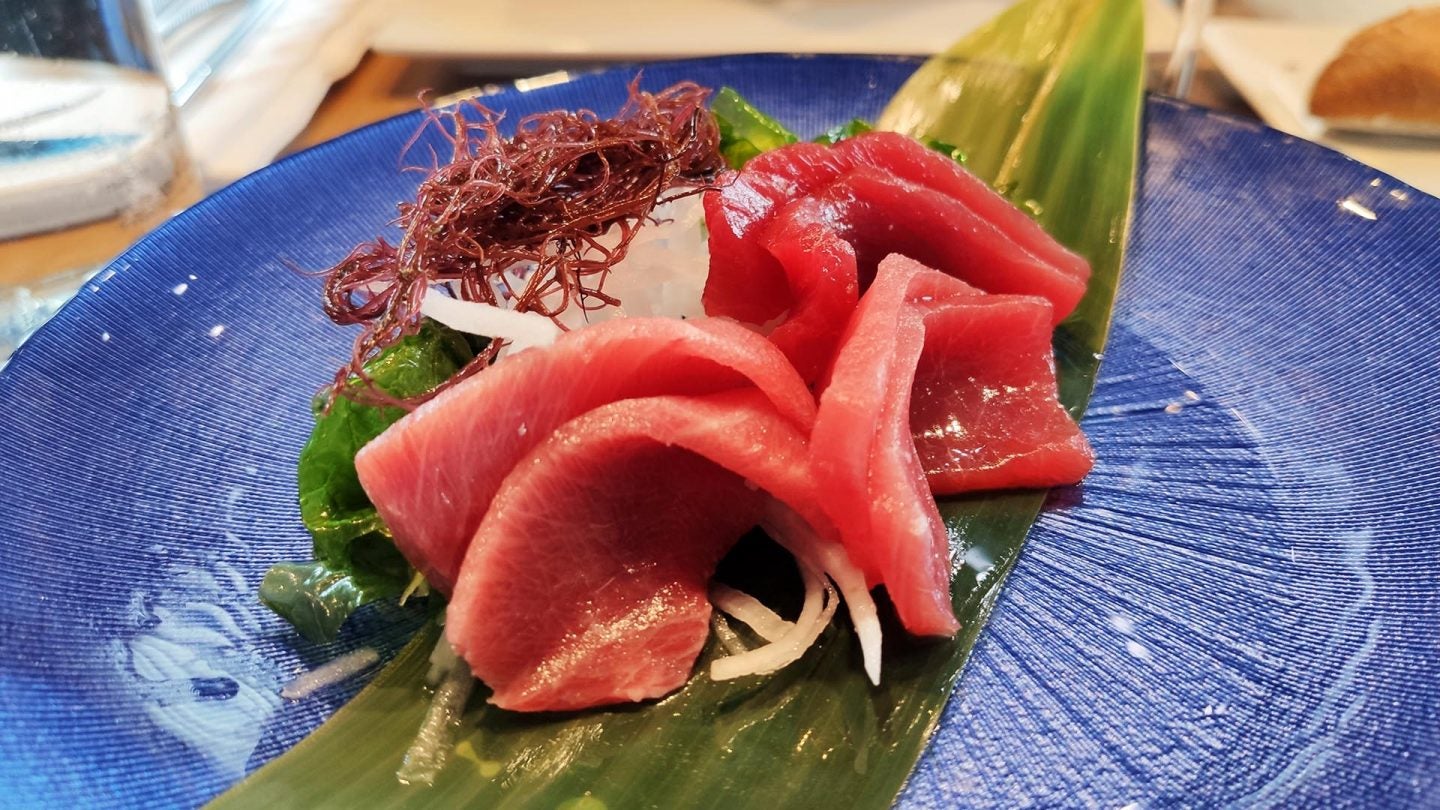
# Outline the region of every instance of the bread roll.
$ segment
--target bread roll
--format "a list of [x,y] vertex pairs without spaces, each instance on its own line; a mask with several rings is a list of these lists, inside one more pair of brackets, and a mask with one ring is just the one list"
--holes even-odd
[[1316,82],[1311,94],[1310,111],[1333,128],[1421,135],[1440,135],[1440,6],[1408,11],[1360,31],[1346,43],[1339,55],[1327,65]]

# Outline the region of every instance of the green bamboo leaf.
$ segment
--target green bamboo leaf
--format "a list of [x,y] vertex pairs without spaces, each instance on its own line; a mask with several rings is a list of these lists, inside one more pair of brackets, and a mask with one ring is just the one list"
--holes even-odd
[[1088,258],[1094,270],[1087,295],[1056,335],[1063,401],[1077,417],[1084,410],[1105,341],[1126,238],[1143,83],[1143,31],[1140,3],[1133,0],[1028,0],[1015,6],[944,53],[929,60],[908,80],[883,113],[878,127],[956,145],[966,156],[966,166],[1040,220],[1051,235]]
[[[948,643],[916,642],[887,627],[884,684],[870,688],[848,626],[838,621],[800,662],[774,676],[720,684],[698,674],[682,691],[654,704],[564,715],[523,715],[498,711],[475,696],[458,732],[453,760],[430,787],[405,787],[393,775],[427,708],[422,676],[437,630],[423,631],[382,674],[317,732],[213,803],[218,808],[293,806],[429,806],[610,808],[783,806],[880,808],[891,804],[928,738],[1043,501],[1042,493],[1005,493],[942,502],[961,567],[953,592],[963,631]],[[1089,294],[1055,338],[1064,401],[1076,414],[1084,409],[1102,351],[1127,231],[1140,112],[1142,57],[1140,0],[1028,0],[921,68],[890,104],[881,124],[953,145],[967,155],[968,166],[1029,209],[1053,234],[1091,260],[1094,271]],[[740,562],[720,575],[761,594],[794,593],[793,571],[750,582],[756,571],[784,568]],[[737,553],[754,561],[767,553],[765,545],[747,539]]]

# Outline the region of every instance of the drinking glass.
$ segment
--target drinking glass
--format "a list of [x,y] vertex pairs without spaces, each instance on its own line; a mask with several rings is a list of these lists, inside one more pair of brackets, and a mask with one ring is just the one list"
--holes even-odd
[[169,92],[159,70],[147,6],[140,0],[0,0],[0,205],[0,360],[74,292],[87,277],[170,214],[198,197],[198,187],[185,154]]
[[1201,39],[1204,25],[1214,11],[1215,0],[1180,0],[1180,16],[1176,41],[1162,76],[1160,92],[1183,100],[1189,93],[1201,44]]

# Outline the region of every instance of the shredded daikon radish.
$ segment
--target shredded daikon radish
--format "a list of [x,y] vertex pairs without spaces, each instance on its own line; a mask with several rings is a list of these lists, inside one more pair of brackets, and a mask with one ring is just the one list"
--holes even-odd
[[794,629],[793,623],[783,619],[752,596],[719,583],[713,583],[710,590],[710,601],[717,609],[748,626],[766,641],[776,641]]
[[772,500],[762,521],[762,528],[774,539],[799,559],[824,572],[832,579],[845,599],[855,632],[860,642],[864,667],[869,678],[875,686],[880,683],[882,630],[876,608],[863,574],[840,543],[824,539],[802,518],[782,503]]
[[[705,316],[702,295],[709,271],[709,251],[704,228],[704,209],[701,195],[694,195],[677,199],[657,207],[632,240],[623,261],[615,265],[605,279],[604,292],[621,300],[618,308],[608,307],[587,313],[586,322],[593,322],[610,317],[659,316],[677,318],[697,318]],[[600,241],[614,237],[608,233]]]
[[291,699],[303,698],[321,689],[344,681],[358,674],[378,662],[381,656],[374,648],[364,647],[330,661],[312,670],[303,673],[282,688],[280,694],[282,698]]
[[412,576],[410,581],[400,595],[398,601],[399,606],[404,606],[411,596],[428,596],[431,592],[427,581],[421,572],[415,571]]
[[765,645],[741,654],[718,659],[711,663],[711,678],[718,681],[729,680],[746,676],[772,673],[799,659],[814,643],[833,617],[839,600],[835,590],[823,574],[802,563],[801,572],[805,584],[806,594],[804,606],[792,629],[780,638]]
[[746,652],[746,648],[738,635],[731,627],[723,614],[717,612],[712,615],[712,627],[717,637],[726,651],[733,655],[737,655]]
[[430,705],[414,741],[407,750],[401,766],[396,772],[397,779],[404,785],[417,784],[431,785],[448,759],[453,731],[458,724],[475,682],[468,665],[461,661],[443,635],[430,655],[431,667],[428,677],[438,675],[439,679]]
[[421,307],[422,314],[452,329],[469,334],[506,340],[512,353],[531,347],[550,345],[561,334],[561,330],[550,319],[535,313],[514,311],[478,302],[467,301],[451,297],[440,290],[430,290],[424,297]]
[[442,638],[433,649],[428,659],[429,665],[426,675],[427,686],[436,687],[454,668],[466,666],[450,644]]
[[[753,597],[719,584],[712,586],[711,600],[717,609],[747,624],[770,643],[757,649],[716,660],[712,665],[712,679],[721,680],[748,675],[772,672],[798,659],[815,640],[833,615],[838,600],[830,584],[834,583],[844,597],[858,639],[867,676],[877,686],[880,680],[882,631],[876,608],[863,574],[839,543],[823,537],[805,520],[784,504],[772,498],[765,511],[760,525],[775,541],[794,555],[806,584],[806,605],[799,620],[790,628],[777,627],[774,622],[785,622]],[[813,600],[825,594],[830,596],[828,603],[822,601],[824,620],[818,629],[807,625]],[[805,646],[797,651],[786,646],[799,638],[805,638]],[[722,644],[733,653],[734,646],[722,637]]]

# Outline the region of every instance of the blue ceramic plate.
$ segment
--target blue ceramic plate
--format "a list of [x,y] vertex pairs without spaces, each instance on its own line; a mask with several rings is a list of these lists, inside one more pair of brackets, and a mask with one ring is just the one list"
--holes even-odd
[[[901,799],[905,807],[1249,805],[1379,806],[1440,804],[1440,275],[1440,202],[1336,154],[1255,125],[1156,99],[1147,106],[1142,188],[1112,342],[1086,423],[1100,458],[1078,501],[1041,519],[926,755]],[[381,123],[281,162],[208,198],[126,253],[18,353],[0,378],[0,464],[6,484],[0,507],[0,804],[197,805],[295,743],[359,688],[358,682],[301,702],[282,702],[277,689],[297,672],[364,643],[393,653],[417,621],[397,608],[364,611],[333,646],[309,647],[257,604],[253,591],[270,562],[307,556],[293,495],[296,457],[309,428],[308,399],[348,350],[349,335],[323,320],[316,281],[288,268],[326,266],[388,221],[417,178],[396,172],[398,151],[418,123],[412,115]],[[644,76],[656,88],[683,78],[733,86],[805,134],[878,111],[916,62],[881,58],[758,56],[651,65]],[[559,107],[617,108],[632,70],[619,70],[528,93],[508,92],[491,100],[513,114]]]

